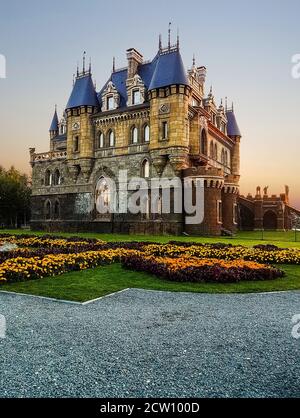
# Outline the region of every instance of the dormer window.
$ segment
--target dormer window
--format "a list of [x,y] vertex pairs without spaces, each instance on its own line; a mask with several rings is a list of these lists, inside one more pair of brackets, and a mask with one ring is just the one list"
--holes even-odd
[[140,104],[141,102],[141,95],[140,90],[136,90],[138,89],[134,90],[133,89],[132,96],[132,104],[135,105]]
[[102,111],[109,111],[118,108],[120,100],[120,96],[116,88],[112,82],[111,80],[107,85],[106,89],[103,91],[102,98]]
[[140,76],[137,73],[132,79],[128,79],[126,83],[128,100],[127,101],[127,105],[130,106],[141,104],[145,102],[146,90],[144,83]]
[[114,108],[114,98],[113,96],[109,96],[107,99],[107,110],[113,110]]

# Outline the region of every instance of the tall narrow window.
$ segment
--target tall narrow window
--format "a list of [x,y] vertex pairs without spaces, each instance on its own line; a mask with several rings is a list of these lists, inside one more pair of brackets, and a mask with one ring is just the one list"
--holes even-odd
[[142,176],[145,178],[149,178],[150,176],[150,164],[148,160],[146,159],[145,159],[142,164]]
[[149,125],[145,125],[144,128],[144,140],[145,142],[149,142],[150,140],[150,129]]
[[212,141],[211,140],[210,147],[210,157],[213,158],[214,158],[214,145]]
[[99,144],[98,142],[99,148],[103,148],[104,146],[104,136],[102,132],[99,134]]
[[238,224],[238,205],[235,203],[233,206],[233,222],[235,225]]
[[110,131],[109,134],[109,145],[110,147],[114,147],[115,143],[115,136],[113,131]]
[[203,155],[207,155],[208,151],[207,136],[206,132],[203,128],[201,132],[201,141],[200,148],[201,152]]
[[133,90],[132,95],[132,104],[135,105],[140,104],[141,102],[141,97],[140,90]]
[[228,166],[228,153],[229,152],[225,151],[224,159],[224,163],[227,168]]
[[163,123],[162,121],[162,139],[164,140],[168,139],[168,122],[164,121]]
[[58,200],[55,201],[54,210],[54,217],[55,219],[59,219],[60,215],[60,204]]
[[114,98],[113,96],[109,96],[108,98],[107,96],[107,109],[109,110],[113,110],[115,108],[114,103]]
[[57,168],[54,173],[53,180],[53,184],[56,185],[60,185],[61,183],[61,177],[60,172]]
[[218,158],[218,148],[217,144],[215,144],[214,149],[214,158],[217,162]]
[[46,170],[45,177],[45,184],[46,186],[50,186],[51,184],[51,175],[50,170]]
[[48,200],[45,204],[45,218],[46,220],[50,220],[51,218],[51,202],[49,201]]
[[217,201],[217,222],[220,224],[222,224],[222,201],[218,200],[220,201]]
[[132,138],[131,139],[133,144],[139,143],[138,142],[138,129],[135,127],[133,127],[131,133]]
[[79,136],[75,136],[74,138],[73,147],[73,151],[75,152],[79,152]]

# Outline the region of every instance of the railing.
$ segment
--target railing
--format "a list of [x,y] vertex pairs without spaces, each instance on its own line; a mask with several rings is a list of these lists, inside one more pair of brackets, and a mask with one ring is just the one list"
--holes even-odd
[[32,154],[32,161],[35,162],[45,161],[62,159],[66,159],[67,155],[67,153],[66,151],[63,151],[59,152],[49,152],[36,154]]

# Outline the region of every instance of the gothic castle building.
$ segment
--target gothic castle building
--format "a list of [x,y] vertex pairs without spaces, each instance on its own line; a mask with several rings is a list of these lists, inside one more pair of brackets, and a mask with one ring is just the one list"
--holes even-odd
[[[71,94],[61,120],[56,110],[50,128],[50,150],[45,153],[36,153],[34,148],[30,149],[32,172],[32,227],[36,229],[54,230],[87,231],[152,234],[191,234],[220,235],[223,230],[235,232],[238,222],[237,198],[239,193],[241,133],[237,123],[233,108],[228,109],[226,103],[216,104],[212,89],[206,94],[205,90],[206,68],[195,64],[186,72],[180,53],[179,42],[163,48],[160,40],[159,49],[153,60],[145,61],[141,53],[133,48],[127,50],[127,68],[116,69],[114,64],[110,78],[98,93],[92,79],[91,68],[85,68],[85,58],[82,71],[77,73]],[[153,178],[171,178],[190,179],[191,183],[201,178],[205,187],[204,220],[200,224],[186,225],[184,213],[163,213],[158,210],[152,213],[150,203],[148,213],[114,213],[100,214],[96,209],[96,200],[99,193],[110,193],[106,178],[115,179],[117,184],[119,170],[128,170],[128,178],[143,176],[148,182]]]

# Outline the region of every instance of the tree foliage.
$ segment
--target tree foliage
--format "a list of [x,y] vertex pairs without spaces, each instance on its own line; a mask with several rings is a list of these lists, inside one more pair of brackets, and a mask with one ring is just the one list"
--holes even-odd
[[30,215],[30,202],[31,190],[28,176],[21,173],[13,167],[7,170],[0,166],[0,225],[12,227],[16,227],[26,223],[29,219]]

